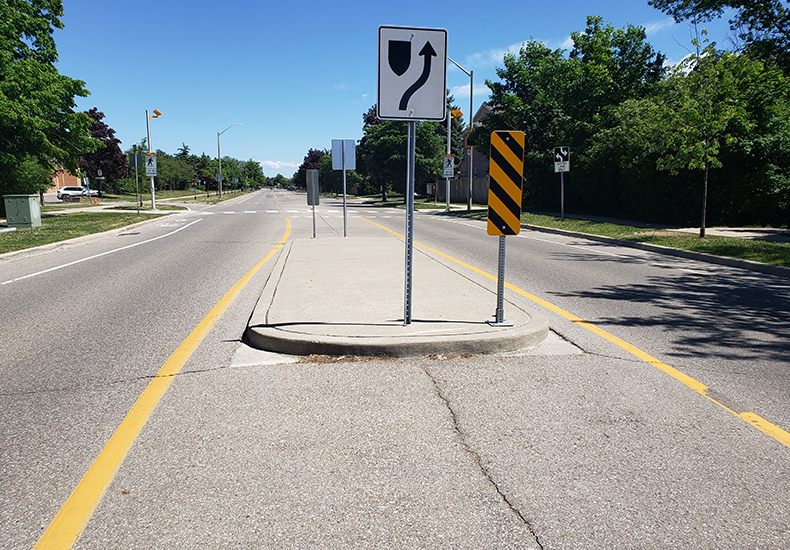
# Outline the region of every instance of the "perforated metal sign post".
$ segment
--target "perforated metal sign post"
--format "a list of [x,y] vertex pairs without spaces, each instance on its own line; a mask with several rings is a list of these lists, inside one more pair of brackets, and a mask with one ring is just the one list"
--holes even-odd
[[343,208],[344,230],[344,237],[347,237],[347,187],[346,170],[356,170],[355,153],[355,140],[344,140],[332,139],[332,164],[333,170],[342,170],[343,174]]
[[564,172],[570,172],[570,151],[568,146],[554,147],[554,159],[555,173],[560,173],[561,183],[561,220],[564,220]]
[[313,238],[316,238],[316,229],[315,206],[319,204],[319,172],[315,169],[308,169],[306,172],[307,194],[307,199],[308,205],[312,206],[313,222]]
[[493,326],[512,326],[512,324],[504,320],[504,292],[505,246],[507,235],[518,235],[520,231],[520,223],[522,192],[524,146],[525,140],[524,133],[516,131],[497,131],[492,133],[491,140],[489,178],[488,218],[487,231],[489,235],[499,236],[498,292],[497,299],[496,321],[486,321]]
[[378,78],[377,115],[382,120],[408,120],[407,133],[406,231],[406,244],[404,308],[404,325],[411,325],[412,297],[415,156],[416,152],[416,121],[433,120],[444,120],[446,116],[446,92],[447,31],[443,29],[434,29],[410,27],[396,27],[383,25],[378,28]]

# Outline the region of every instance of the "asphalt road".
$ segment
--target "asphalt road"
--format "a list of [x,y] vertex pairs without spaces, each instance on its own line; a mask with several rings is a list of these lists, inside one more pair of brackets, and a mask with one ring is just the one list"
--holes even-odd
[[[296,363],[246,350],[239,338],[271,269],[271,261],[258,270],[196,350],[150,417],[74,548],[436,547],[441,548],[780,548],[790,546],[790,449],[662,372],[574,322],[545,309],[553,331],[567,342],[562,352],[439,360],[420,358],[354,363]],[[311,238],[312,220],[302,195],[268,191],[109,234],[0,259],[0,465],[0,548],[31,548],[159,369],[220,299],[284,237],[289,218],[292,238]],[[790,282],[785,279],[559,236],[528,232],[508,240],[507,281],[609,332],[706,385],[730,408],[750,411],[786,430],[790,429],[788,362]],[[490,273],[496,273],[497,239],[486,236],[484,222],[428,213],[416,218],[415,240]],[[350,206],[349,232],[361,236],[387,233],[360,217],[403,233],[402,211]],[[340,203],[321,199],[318,238],[341,238],[344,225]],[[401,272],[381,288],[402,288]],[[508,290],[510,300],[526,300]]]

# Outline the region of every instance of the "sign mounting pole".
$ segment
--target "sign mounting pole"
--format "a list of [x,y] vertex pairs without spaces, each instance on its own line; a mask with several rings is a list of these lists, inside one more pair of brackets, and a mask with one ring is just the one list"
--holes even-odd
[[412,291],[413,245],[416,129],[416,121],[443,121],[446,117],[446,101],[447,31],[443,29],[433,29],[409,27],[380,26],[378,30],[378,79],[377,116],[383,120],[400,120],[408,122],[406,202],[406,250],[404,316],[404,325],[410,325],[412,316]]
[[564,173],[570,171],[570,150],[568,146],[561,146],[559,147],[555,147],[554,152],[554,159],[555,173],[559,172],[561,177],[561,220],[564,220]]
[[513,325],[504,319],[504,290],[505,268],[506,236],[502,235],[499,238],[499,254],[498,269],[497,292],[497,297],[496,320],[492,324],[489,320],[489,324],[493,326],[508,327]]
[[491,134],[490,165],[489,174],[490,182],[489,189],[487,234],[499,237],[499,250],[497,306],[495,321],[487,321],[490,326],[509,327],[513,324],[504,320],[504,290],[506,235],[519,235],[522,195],[523,162],[525,139],[524,133],[516,131],[497,131]]
[[412,297],[413,283],[412,279],[413,269],[413,242],[414,220],[414,199],[415,177],[416,131],[416,122],[409,120],[407,138],[408,142],[407,163],[406,215],[406,240],[405,263],[404,325],[411,325],[412,315]]
[[355,140],[348,140],[332,139],[332,166],[334,170],[343,170],[343,206],[344,228],[344,237],[347,237],[347,181],[346,170],[356,170]]
[[319,202],[320,193],[319,193],[318,170],[314,169],[309,169],[306,171],[307,193],[307,197],[308,205],[312,205],[313,223],[313,238],[316,238],[316,224],[315,207]]
[[342,147],[342,163],[343,185],[343,206],[344,228],[344,237],[347,237],[347,188],[346,165],[346,154],[345,147]]

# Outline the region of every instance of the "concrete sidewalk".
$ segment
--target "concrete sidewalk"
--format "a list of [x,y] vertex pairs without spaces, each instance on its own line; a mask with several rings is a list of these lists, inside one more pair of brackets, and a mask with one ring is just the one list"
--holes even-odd
[[542,314],[505,302],[504,317],[513,327],[492,327],[486,321],[494,319],[497,299],[494,281],[477,280],[455,268],[451,262],[415,247],[412,323],[404,326],[404,266],[405,244],[401,239],[385,238],[337,238],[290,241],[281,253],[249,322],[246,337],[251,345],[263,350],[296,355],[322,354],[329,355],[412,356],[435,354],[488,354],[512,351],[542,342],[548,334],[548,321]]

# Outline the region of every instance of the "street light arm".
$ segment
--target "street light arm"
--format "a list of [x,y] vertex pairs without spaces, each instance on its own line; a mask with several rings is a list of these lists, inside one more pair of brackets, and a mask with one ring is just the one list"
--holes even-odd
[[222,194],[222,174],[221,161],[220,140],[220,136],[225,132],[234,126],[242,124],[240,123],[234,123],[226,128],[222,131],[217,133],[218,149],[219,176],[218,187],[218,195],[221,200]]
[[[470,101],[469,124],[468,129],[472,130],[474,126],[473,95],[474,93],[474,82],[473,71],[468,71],[447,55],[447,59],[453,63],[457,67],[470,77]],[[473,148],[468,151],[469,157],[468,169],[469,179],[469,185],[467,206],[467,210],[471,212],[473,188],[473,174],[472,170],[473,162]]]
[[450,61],[466,74],[466,75],[471,77],[471,73],[448,56],[447,55],[447,59]]
[[227,128],[220,132],[218,132],[218,136],[222,134],[234,126],[243,124],[241,123],[235,123],[231,125],[227,127]]

